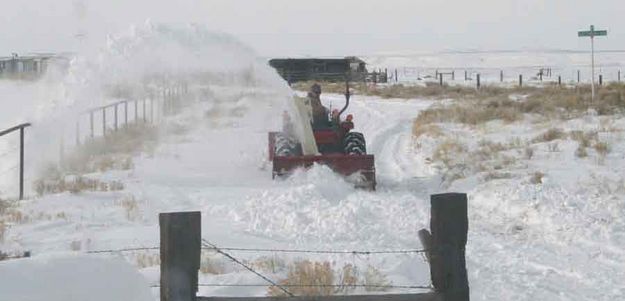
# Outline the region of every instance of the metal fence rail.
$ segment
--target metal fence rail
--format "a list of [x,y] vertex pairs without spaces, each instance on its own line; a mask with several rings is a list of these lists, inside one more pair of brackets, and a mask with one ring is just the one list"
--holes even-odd
[[[22,200],[24,196],[24,155],[25,141],[24,143],[25,128],[32,125],[29,123],[23,123],[18,125],[17,125],[2,131],[0,131],[0,137],[4,136],[13,132],[19,130],[20,134],[19,155],[19,200]],[[10,170],[14,169],[16,167],[12,167]]]

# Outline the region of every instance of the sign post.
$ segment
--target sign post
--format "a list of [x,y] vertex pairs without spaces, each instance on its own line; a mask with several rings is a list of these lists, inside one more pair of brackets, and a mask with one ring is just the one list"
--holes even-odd
[[594,102],[595,89],[594,88],[595,84],[594,61],[594,37],[597,36],[607,36],[607,30],[596,30],[594,29],[594,25],[591,25],[589,31],[579,31],[578,33],[578,37],[590,37],[591,43],[591,77],[592,75],[591,82],[591,98]]

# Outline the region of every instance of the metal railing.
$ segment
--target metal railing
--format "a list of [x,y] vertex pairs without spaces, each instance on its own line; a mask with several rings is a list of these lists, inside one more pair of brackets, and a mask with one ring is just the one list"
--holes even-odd
[[20,131],[19,162],[19,200],[22,200],[24,196],[24,155],[25,141],[24,143],[25,128],[32,125],[29,123],[24,123],[17,125],[6,130],[0,131],[0,137],[4,136],[18,130]]

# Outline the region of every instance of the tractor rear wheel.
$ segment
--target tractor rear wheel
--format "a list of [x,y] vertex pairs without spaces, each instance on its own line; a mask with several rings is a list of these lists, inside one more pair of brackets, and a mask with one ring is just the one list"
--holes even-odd
[[294,139],[287,136],[281,133],[276,134],[275,138],[274,156],[295,156],[300,153],[299,149],[300,149],[299,143]]
[[343,141],[343,145],[344,153],[350,155],[362,155],[366,154],[366,146],[365,139],[363,134],[358,132],[348,132],[344,137]]

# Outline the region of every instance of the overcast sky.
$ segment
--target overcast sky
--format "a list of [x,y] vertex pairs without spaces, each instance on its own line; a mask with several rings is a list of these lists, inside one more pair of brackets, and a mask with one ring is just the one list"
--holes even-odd
[[0,0],[0,56],[14,52],[61,51],[75,51],[80,45],[76,36],[84,33],[83,45],[104,45],[106,34],[126,29],[131,24],[143,23],[147,19],[156,22],[178,23],[189,22],[205,24],[215,30],[234,34],[265,56],[292,55],[364,55],[388,51],[429,51],[478,49],[482,50],[549,49],[563,49],[584,50],[589,47],[589,40],[578,38],[576,32],[595,24],[597,28],[609,30],[609,36],[597,42],[598,49],[625,49],[625,0],[424,0],[315,0],[311,1],[289,0],[12,0]]

